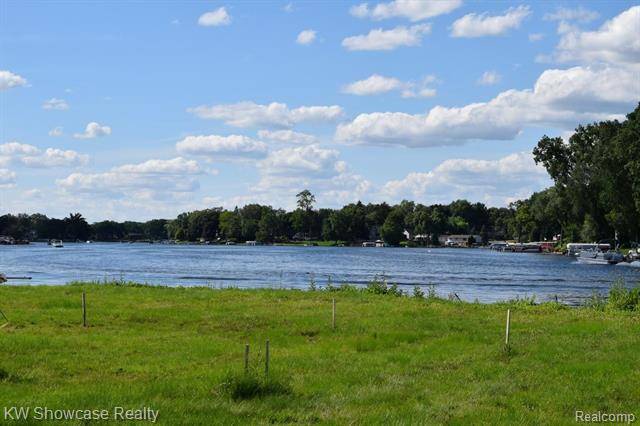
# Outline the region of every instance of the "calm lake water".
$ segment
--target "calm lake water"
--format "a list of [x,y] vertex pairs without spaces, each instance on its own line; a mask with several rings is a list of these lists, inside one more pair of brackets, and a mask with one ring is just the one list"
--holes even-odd
[[24,246],[0,246],[0,271],[10,276],[32,276],[32,281],[11,280],[10,284],[63,284],[73,280],[123,279],[154,284],[191,286],[198,285],[222,286],[308,288],[312,278],[320,286],[325,286],[330,278],[335,283],[365,284],[377,274],[386,276],[387,280],[411,291],[414,285],[435,285],[437,293],[443,296],[455,291],[463,300],[489,302],[527,296],[536,296],[536,300],[547,300],[556,297],[568,303],[575,303],[597,291],[606,291],[613,280],[621,275],[629,285],[640,282],[640,269],[628,266],[582,265],[571,258],[555,255],[492,252],[484,249],[430,249],[335,247],[210,246],[104,243],[66,243],[64,248],[54,248],[41,243]]

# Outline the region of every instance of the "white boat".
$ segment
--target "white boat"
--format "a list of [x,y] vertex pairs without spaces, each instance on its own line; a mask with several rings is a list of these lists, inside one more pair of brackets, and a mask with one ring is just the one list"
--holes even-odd
[[577,257],[578,262],[582,263],[595,264],[616,264],[624,261],[624,256],[619,253],[611,251],[605,252],[595,249],[589,250],[584,250],[579,253]]
[[610,244],[604,243],[599,244],[597,243],[567,243],[567,256],[578,256],[581,251],[588,250],[601,250],[605,251],[610,250],[611,247]]
[[61,248],[63,247],[63,243],[62,240],[53,240],[51,244],[53,247],[57,248]]

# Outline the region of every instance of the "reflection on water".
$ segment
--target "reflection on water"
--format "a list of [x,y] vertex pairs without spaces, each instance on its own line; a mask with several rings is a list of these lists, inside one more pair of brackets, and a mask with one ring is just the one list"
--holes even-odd
[[[465,300],[487,302],[535,295],[537,300],[559,299],[573,304],[597,291],[606,291],[615,277],[622,276],[629,285],[640,281],[640,268],[625,266],[591,265],[578,264],[574,259],[555,255],[502,253],[481,249],[417,249],[395,248],[238,246],[206,246],[108,243],[76,244],[66,243],[64,248],[53,248],[44,244],[33,244],[26,246],[0,246],[0,271],[9,275],[32,275],[32,284],[61,284],[74,280],[122,279],[155,284],[191,286],[196,285],[255,287],[307,288],[312,279],[321,287],[331,280],[334,284],[364,284],[377,275],[384,275],[388,281],[403,286],[435,284],[438,294],[445,296],[453,291]],[[30,281],[12,282],[27,285]]]

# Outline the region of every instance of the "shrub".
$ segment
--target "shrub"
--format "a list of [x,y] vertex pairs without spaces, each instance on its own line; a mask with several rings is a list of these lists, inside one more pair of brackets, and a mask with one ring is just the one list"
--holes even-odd
[[612,310],[623,310],[627,311],[640,310],[640,287],[637,287],[629,289],[625,287],[624,279],[620,278],[614,281],[609,290],[609,294],[606,305],[606,308]]
[[427,299],[432,300],[434,300],[438,298],[435,287],[435,285],[431,284],[428,286],[427,293]]
[[585,305],[590,308],[595,310],[604,311],[606,304],[606,299],[603,295],[596,291],[593,291],[590,297],[586,300]]
[[418,286],[416,285],[413,290],[413,296],[420,299],[424,298],[425,294],[423,290]]
[[385,278],[376,276],[375,278],[366,285],[366,291],[370,293],[377,294],[386,295],[401,296],[403,295],[403,291],[399,289],[397,284],[388,285]]

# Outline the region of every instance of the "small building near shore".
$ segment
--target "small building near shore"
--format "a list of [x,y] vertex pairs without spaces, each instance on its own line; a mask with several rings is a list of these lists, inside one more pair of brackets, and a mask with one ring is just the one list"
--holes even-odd
[[458,234],[454,234],[452,235],[440,235],[438,238],[440,244],[445,246],[452,247],[467,247],[469,242],[471,236],[475,242],[474,244],[482,244],[482,238],[480,235]]

